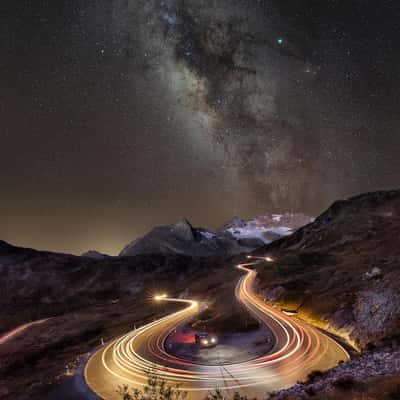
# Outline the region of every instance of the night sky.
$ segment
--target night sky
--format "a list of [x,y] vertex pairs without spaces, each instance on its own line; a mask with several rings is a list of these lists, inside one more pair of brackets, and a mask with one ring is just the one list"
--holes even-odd
[[268,212],[293,211],[316,215],[338,198],[361,192],[398,187],[400,171],[400,2],[396,0],[323,0],[100,0],[47,1],[0,0],[0,184],[0,238],[19,245],[75,253],[93,249],[115,254],[126,244],[156,225],[175,222],[185,216],[196,225],[216,228],[235,215],[246,217]]

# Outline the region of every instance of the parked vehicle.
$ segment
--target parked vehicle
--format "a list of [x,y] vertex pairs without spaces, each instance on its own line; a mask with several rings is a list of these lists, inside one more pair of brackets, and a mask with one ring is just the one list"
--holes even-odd
[[206,332],[200,332],[195,334],[195,342],[201,346],[204,347],[212,347],[218,344],[217,336]]

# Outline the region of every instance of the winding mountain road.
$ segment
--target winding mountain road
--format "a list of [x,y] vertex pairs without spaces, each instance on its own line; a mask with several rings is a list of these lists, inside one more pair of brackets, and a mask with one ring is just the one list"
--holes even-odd
[[245,273],[240,279],[236,287],[236,296],[252,315],[262,323],[267,325],[275,337],[275,343],[270,353],[254,359],[239,363],[215,366],[196,364],[189,360],[183,359],[167,353],[164,346],[167,336],[178,326],[183,324],[195,316],[201,310],[197,301],[158,297],[159,301],[179,302],[187,306],[181,310],[148,324],[125,335],[104,346],[89,359],[85,369],[85,379],[90,388],[100,397],[107,400],[122,399],[117,393],[118,386],[126,384],[133,388],[141,388],[147,381],[146,371],[151,370],[171,383],[178,382],[182,384],[182,389],[187,391],[189,400],[203,399],[208,392],[218,387],[230,396],[236,391],[249,397],[263,398],[267,392],[288,387],[300,380],[306,379],[309,373],[315,370],[326,370],[336,366],[339,362],[348,360],[349,356],[344,348],[323,333],[309,325],[288,316],[261,301],[253,291],[256,271],[249,268],[255,263],[248,263],[237,266]]

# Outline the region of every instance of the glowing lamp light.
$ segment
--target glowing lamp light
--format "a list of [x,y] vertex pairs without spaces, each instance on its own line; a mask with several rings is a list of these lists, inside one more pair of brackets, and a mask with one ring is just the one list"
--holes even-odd
[[271,257],[267,256],[266,258],[265,256],[265,261],[270,262],[274,262],[274,259]]
[[157,301],[159,301],[164,299],[167,298],[167,294],[163,294],[159,295],[157,295],[153,298]]

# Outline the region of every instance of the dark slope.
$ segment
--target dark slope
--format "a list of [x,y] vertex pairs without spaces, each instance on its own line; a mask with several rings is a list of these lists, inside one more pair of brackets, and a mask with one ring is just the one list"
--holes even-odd
[[183,290],[196,278],[203,277],[204,272],[222,265],[222,260],[214,257],[207,259],[176,255],[141,255],[130,257],[105,257],[101,259],[40,251],[15,247],[0,241],[0,307],[1,333],[21,323],[73,311],[96,304],[102,304],[115,299],[134,296],[139,293],[171,289],[171,293],[177,293],[176,282],[181,282],[178,286]]
[[400,191],[368,193],[336,202],[312,223],[302,228],[291,236],[277,241],[257,251],[257,254],[269,254],[275,257],[276,261],[273,265],[266,264],[259,267],[260,289],[270,301],[281,307],[297,311],[300,316],[336,333],[349,337],[359,348],[364,348],[369,344],[377,345],[386,339],[400,334]]

